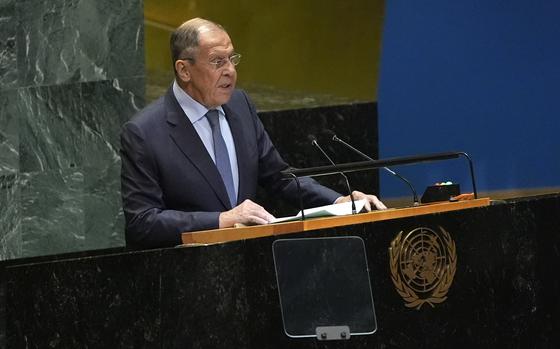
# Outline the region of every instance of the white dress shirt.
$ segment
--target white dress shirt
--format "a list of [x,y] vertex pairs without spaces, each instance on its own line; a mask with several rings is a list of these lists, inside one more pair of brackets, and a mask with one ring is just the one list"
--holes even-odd
[[[189,96],[174,80],[173,85],[173,92],[177,100],[202,141],[211,158],[215,162],[214,148],[211,127],[205,115],[210,110]],[[238,165],[235,146],[232,134],[222,106],[215,108],[219,113],[219,120],[221,132],[227,148],[232,171],[233,182],[236,196],[238,195],[239,181]]]

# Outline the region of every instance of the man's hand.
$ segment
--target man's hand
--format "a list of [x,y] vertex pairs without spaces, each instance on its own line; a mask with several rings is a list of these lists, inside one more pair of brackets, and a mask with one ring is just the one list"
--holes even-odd
[[[357,200],[366,199],[366,202],[364,207],[367,211],[371,211],[373,207],[378,210],[384,210],[388,208],[374,195],[369,194],[365,194],[359,191],[353,191],[352,194],[355,201]],[[339,203],[351,201],[350,195],[341,197],[336,200],[335,203]]]
[[239,205],[228,211],[222,212],[219,217],[219,228],[233,227],[235,223],[240,223],[246,225],[266,224],[275,218],[261,206],[247,199]]

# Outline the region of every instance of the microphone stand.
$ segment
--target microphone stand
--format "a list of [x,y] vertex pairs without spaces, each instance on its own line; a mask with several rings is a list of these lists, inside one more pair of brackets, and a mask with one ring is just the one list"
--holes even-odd
[[[415,190],[410,181],[403,177],[399,174],[395,172],[388,167],[383,167],[386,171],[404,181],[409,187],[413,195],[413,206],[419,206],[419,202],[417,194]],[[367,160],[374,161],[374,159],[342,140],[335,135],[333,135],[332,140],[338,142],[342,144],[354,152],[358,154]]]
[[[339,174],[343,176],[346,182],[347,187],[351,201],[351,204],[352,214],[356,214],[356,208],[352,190],[348,179],[345,173],[340,171]],[[314,140],[313,138],[312,143],[312,144],[317,147],[324,156],[334,167],[338,167],[337,166],[334,162],[327,154],[318,143],[315,138]]]

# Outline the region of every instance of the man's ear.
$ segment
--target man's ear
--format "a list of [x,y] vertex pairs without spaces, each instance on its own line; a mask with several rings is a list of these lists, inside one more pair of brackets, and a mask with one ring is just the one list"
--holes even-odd
[[189,82],[191,77],[190,73],[190,69],[189,65],[186,60],[178,60],[176,61],[175,62],[175,70],[178,77],[184,82]]

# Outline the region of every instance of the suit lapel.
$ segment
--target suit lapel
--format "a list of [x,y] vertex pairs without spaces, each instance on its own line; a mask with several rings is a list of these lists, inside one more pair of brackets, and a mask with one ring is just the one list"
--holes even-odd
[[170,131],[170,136],[174,142],[182,152],[198,170],[200,174],[210,185],[225,209],[230,209],[231,207],[226,189],[222,179],[214,163],[208,153],[198,134],[173,95],[172,89],[169,89],[165,99],[167,111],[167,120]]
[[239,180],[238,195],[238,203],[248,197],[249,197],[249,184],[247,180],[248,177],[246,173],[247,169],[250,168],[249,163],[249,154],[246,143],[243,141],[246,139],[244,133],[243,126],[240,115],[235,112],[226,104],[222,106],[226,115],[227,120],[231,130],[235,145],[238,165]]

